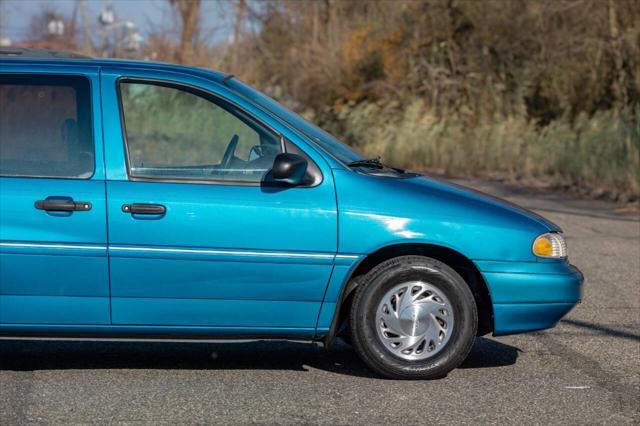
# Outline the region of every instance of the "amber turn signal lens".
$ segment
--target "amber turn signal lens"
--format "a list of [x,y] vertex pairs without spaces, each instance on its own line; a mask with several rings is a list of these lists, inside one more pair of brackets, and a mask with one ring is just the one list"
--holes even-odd
[[563,258],[567,256],[566,244],[562,234],[556,233],[548,233],[538,236],[533,244],[532,252],[538,257],[553,258]]

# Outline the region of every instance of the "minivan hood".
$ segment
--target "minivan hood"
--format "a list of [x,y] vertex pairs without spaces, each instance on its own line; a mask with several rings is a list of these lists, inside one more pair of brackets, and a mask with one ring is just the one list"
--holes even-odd
[[411,180],[415,183],[431,190],[441,192],[444,194],[449,194],[456,197],[461,197],[473,202],[483,203],[503,209],[524,217],[530,220],[535,221],[546,228],[548,232],[562,232],[562,229],[556,224],[544,217],[530,210],[504,199],[467,186],[444,180],[432,176],[424,175]]

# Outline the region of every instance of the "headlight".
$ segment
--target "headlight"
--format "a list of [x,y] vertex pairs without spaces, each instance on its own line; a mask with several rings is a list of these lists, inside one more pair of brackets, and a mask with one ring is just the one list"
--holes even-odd
[[545,233],[536,238],[533,244],[532,251],[537,256],[547,258],[563,258],[567,257],[567,247],[563,235],[558,233]]

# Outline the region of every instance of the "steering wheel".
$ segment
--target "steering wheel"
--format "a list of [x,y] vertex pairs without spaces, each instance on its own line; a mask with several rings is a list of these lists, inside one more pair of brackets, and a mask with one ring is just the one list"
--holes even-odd
[[263,144],[261,145],[256,145],[251,148],[249,156],[249,160],[254,160],[259,159],[265,157],[274,157],[281,152],[280,151],[278,146]]
[[220,163],[220,168],[227,168],[232,159],[234,155],[240,137],[236,134],[234,134],[229,143],[227,147]]

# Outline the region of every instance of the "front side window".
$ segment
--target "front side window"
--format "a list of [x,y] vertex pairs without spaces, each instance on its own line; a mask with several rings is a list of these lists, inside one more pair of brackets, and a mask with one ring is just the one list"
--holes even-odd
[[90,178],[94,173],[94,145],[92,135],[90,95],[90,86],[87,78],[75,76],[12,75],[0,74],[0,176],[70,178]]
[[119,85],[127,144],[130,177],[138,178],[180,180],[215,180],[249,182],[260,182],[271,168],[276,155],[282,152],[280,138],[237,108],[204,94],[190,90],[161,84],[143,82],[123,81]]

